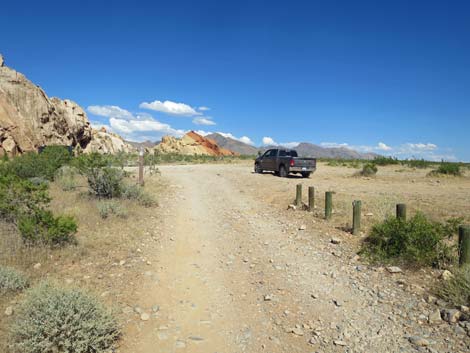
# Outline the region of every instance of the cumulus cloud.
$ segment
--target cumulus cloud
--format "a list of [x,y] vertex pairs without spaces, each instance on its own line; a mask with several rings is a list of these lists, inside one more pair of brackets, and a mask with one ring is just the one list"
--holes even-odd
[[345,143],[327,142],[324,142],[320,143],[321,146],[327,148],[349,148],[349,144]]
[[202,113],[197,111],[192,107],[184,103],[180,103],[169,101],[167,100],[163,102],[158,100],[151,102],[144,102],[139,105],[140,108],[147,109],[175,116],[184,116],[188,117],[202,115]]
[[205,106],[201,106],[197,109],[200,111],[209,111],[210,109],[210,108]]
[[403,149],[413,151],[432,151],[437,149],[437,145],[432,143],[407,143],[402,146]]
[[134,116],[130,112],[117,106],[111,105],[106,105],[102,106],[96,105],[91,105],[93,106],[88,106],[87,111],[94,115],[106,117],[123,118],[131,118]]
[[274,140],[273,138],[269,137],[263,137],[262,142],[263,145],[268,146],[280,146],[288,148],[293,148],[298,146],[299,144],[299,142],[283,142],[279,143]]
[[239,138],[230,133],[220,132],[216,132],[219,134],[227,138],[229,138],[245,143],[250,145],[254,145],[254,143],[249,137],[245,136],[243,136]]
[[207,126],[216,125],[216,123],[208,117],[197,117],[199,118],[194,118],[192,122],[197,125],[205,125]]
[[110,118],[109,122],[112,129],[116,132],[121,134],[125,136],[132,135],[139,132],[156,132],[163,135],[167,135],[180,136],[184,135],[185,131],[177,129],[172,128],[169,124],[162,123],[156,120],[137,120],[139,119],[132,120],[128,120],[116,118]]
[[246,136],[243,136],[239,138],[239,142],[240,141],[246,144],[250,145],[254,145],[254,143],[250,138]]
[[263,145],[278,145],[277,142],[275,142],[273,138],[269,137],[263,137],[262,141]]
[[384,143],[383,142],[379,142],[377,146],[377,149],[380,150],[384,151],[388,151],[392,150],[392,148]]

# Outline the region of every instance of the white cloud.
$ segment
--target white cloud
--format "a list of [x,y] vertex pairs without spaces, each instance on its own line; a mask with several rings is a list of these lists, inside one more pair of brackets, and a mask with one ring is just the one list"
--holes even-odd
[[87,111],[94,115],[106,117],[123,118],[131,118],[134,116],[130,112],[117,106],[109,105],[100,106],[98,105],[94,105],[92,106],[88,106]]
[[201,106],[197,109],[200,111],[209,111],[210,109],[210,108],[205,106]]
[[171,115],[178,116],[195,116],[202,115],[202,113],[197,111],[192,107],[184,103],[179,103],[173,102],[168,100],[163,102],[158,100],[151,102],[144,102],[139,105],[140,108],[147,109],[160,112]]
[[377,148],[378,149],[384,151],[388,151],[392,150],[392,148],[384,143],[383,142],[379,142]]
[[96,130],[101,130],[99,129],[104,128],[107,130],[105,131],[111,132],[112,130],[112,129],[109,125],[94,121],[90,121],[91,127]]
[[246,136],[243,136],[239,138],[239,141],[249,145],[254,145],[254,143],[250,138]]
[[133,134],[137,132],[157,132],[166,135],[180,136],[184,135],[185,131],[172,128],[170,125],[160,122],[156,120],[129,120],[114,118],[110,118],[110,125],[115,132],[120,133],[124,135],[128,135]]
[[211,118],[199,117],[198,118],[194,118],[192,122],[197,125],[205,125],[207,126],[216,125],[216,124]]
[[212,134],[212,132],[210,132],[202,130],[195,130],[193,131],[202,136],[206,136]]
[[263,145],[275,145],[273,146],[279,145],[270,137],[263,137],[262,141]]
[[432,151],[437,149],[437,145],[432,143],[407,143],[402,146],[403,149],[411,151]]

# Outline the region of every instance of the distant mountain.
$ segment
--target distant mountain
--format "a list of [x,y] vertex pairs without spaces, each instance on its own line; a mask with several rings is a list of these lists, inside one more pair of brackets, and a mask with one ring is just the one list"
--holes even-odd
[[306,157],[326,158],[345,159],[373,159],[379,154],[371,153],[361,153],[351,149],[345,147],[331,148],[322,147],[314,144],[310,143],[303,142],[293,149],[296,149],[299,155]]
[[225,137],[218,133],[214,133],[206,136],[205,137],[214,141],[218,144],[217,145],[225,149],[232,151],[241,155],[256,155],[259,149],[255,147],[229,137]]

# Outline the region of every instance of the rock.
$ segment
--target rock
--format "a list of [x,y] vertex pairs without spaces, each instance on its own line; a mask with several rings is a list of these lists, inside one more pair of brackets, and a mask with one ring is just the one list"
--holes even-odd
[[199,336],[190,336],[187,338],[193,341],[200,342],[200,341],[204,341],[204,338]]
[[341,340],[336,340],[332,342],[334,343],[334,344],[338,346],[347,346],[347,343]]
[[446,270],[444,270],[441,274],[439,278],[440,278],[445,281],[447,281],[453,278],[454,276],[450,271]]
[[441,316],[443,320],[450,323],[454,323],[458,322],[461,316],[461,312],[459,310],[455,309],[444,309],[442,310],[441,311]]
[[200,155],[223,156],[232,156],[237,154],[221,147],[214,141],[208,138],[202,136],[193,131],[190,131],[181,138],[177,138],[172,136],[164,136],[160,144],[152,148],[151,152],[164,153],[176,153],[186,155],[193,155],[195,154]]
[[427,295],[425,299],[427,303],[432,304],[436,303],[437,302],[437,298],[436,297],[431,295]]
[[306,228],[307,228],[305,224],[303,224],[297,229],[302,230],[306,230]]
[[146,313],[142,313],[140,316],[141,320],[144,321],[148,321],[150,319],[150,315]]
[[0,67],[3,67],[4,65],[4,60],[3,55],[0,54]]
[[119,263],[120,267],[121,266],[125,265],[126,261],[125,260],[121,260]]
[[374,215],[374,214],[370,212],[365,214],[366,217],[370,217]]
[[302,336],[304,335],[304,331],[299,327],[293,327],[295,328],[291,329],[291,333],[292,333],[298,336]]
[[41,268],[41,264],[40,263],[36,263],[33,267],[35,270],[39,270]]
[[460,311],[464,313],[468,313],[470,312],[470,308],[467,306],[463,305],[462,304],[459,308]]
[[409,338],[409,342],[416,346],[424,347],[429,345],[429,341],[419,336],[410,336]]
[[464,328],[461,327],[457,325],[454,328],[454,332],[459,335],[465,335],[467,333]]
[[442,323],[441,314],[439,309],[436,309],[430,313],[428,317],[428,322],[430,325],[434,325]]
[[340,244],[341,242],[341,240],[337,238],[331,238],[330,242],[333,244]]
[[397,273],[401,273],[402,272],[401,268],[400,268],[396,266],[388,266],[390,267],[386,267],[386,268],[388,272],[393,274]]
[[[4,61],[2,57],[0,68],[0,154],[15,155],[30,151],[35,151],[42,146],[55,145],[70,146],[91,152],[93,150],[100,152],[115,152],[121,150],[130,152],[134,149],[125,143],[119,136],[93,130],[85,112],[79,105],[70,100],[62,100],[58,98],[49,98],[41,88],[30,81],[22,74],[4,65]],[[106,148],[99,147],[104,143],[97,137],[107,136]],[[88,146],[93,142],[92,148]]]
[[297,207],[295,206],[297,205],[289,204],[287,209],[290,210],[294,210],[295,211]]
[[5,312],[4,312],[6,316],[10,316],[13,315],[14,311],[12,307],[10,306],[8,306],[5,310]]
[[268,294],[264,296],[264,301],[271,301],[272,299],[272,295],[270,294]]

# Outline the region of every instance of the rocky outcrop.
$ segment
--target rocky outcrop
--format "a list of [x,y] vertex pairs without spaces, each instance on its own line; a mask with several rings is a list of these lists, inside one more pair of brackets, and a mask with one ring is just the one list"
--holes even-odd
[[99,153],[114,154],[120,152],[131,153],[129,152],[134,152],[137,150],[133,146],[127,143],[118,135],[113,133],[108,133],[103,127],[101,130],[92,130],[92,137],[90,142],[83,151],[86,153],[98,152]]
[[181,138],[177,138],[170,136],[163,137],[161,143],[154,147],[154,151],[158,153],[174,153],[188,155],[199,155],[222,156],[232,156],[237,154],[227,149],[219,147],[215,141],[206,138],[192,131],[190,131]]
[[[96,132],[92,128],[84,110],[76,103],[68,99],[64,100],[57,98],[49,98],[41,88],[35,85],[22,74],[4,65],[4,58],[0,56],[0,155],[6,154],[13,155],[29,151],[35,151],[39,146],[48,145],[61,145],[78,147],[85,151],[117,151],[125,145],[121,138],[116,136],[105,136]],[[91,143],[94,147],[88,147]]]

